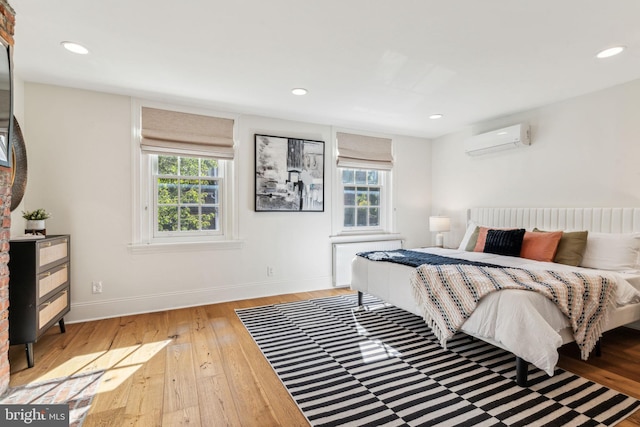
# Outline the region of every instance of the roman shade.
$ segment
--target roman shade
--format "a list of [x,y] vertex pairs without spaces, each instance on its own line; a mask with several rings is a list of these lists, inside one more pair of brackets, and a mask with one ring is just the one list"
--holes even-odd
[[142,107],[141,132],[141,149],[146,152],[160,154],[169,152],[187,156],[204,157],[211,157],[223,159],[233,159],[234,155],[233,129],[235,120],[145,107]]
[[392,145],[391,139],[366,136],[354,134],[337,132],[337,147],[338,149],[337,162],[338,167],[383,170],[391,170],[393,166]]

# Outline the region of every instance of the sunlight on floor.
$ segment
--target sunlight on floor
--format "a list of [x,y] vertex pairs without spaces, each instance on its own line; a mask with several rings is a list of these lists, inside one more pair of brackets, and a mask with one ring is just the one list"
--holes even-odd
[[142,364],[138,364],[129,366],[122,368],[115,368],[107,370],[100,380],[96,394],[114,391],[136,372],[136,371],[142,367]]
[[24,385],[10,388],[7,394],[0,399],[0,403],[7,404],[58,404],[65,403],[69,405],[70,426],[81,424],[91,407],[93,399],[96,395],[115,391],[124,384],[140,369],[173,340],[169,339],[161,341],[138,345],[116,348],[105,351],[85,354],[74,357],[48,371],[43,375]]
[[[356,329],[359,335],[367,338],[367,340],[359,343],[361,356],[364,363],[374,363],[383,360],[399,357],[400,353],[392,347],[378,339],[371,339],[369,338],[371,334],[365,325],[364,325],[358,320],[357,311],[352,312],[352,313]],[[373,304],[364,309],[368,311],[385,306],[385,304]]]
[[74,357],[49,371],[32,382],[38,383],[98,371],[106,371],[101,381],[110,383],[106,390],[100,387],[100,391],[110,391],[119,385],[137,370],[141,366],[148,361],[171,342],[171,340],[165,340],[156,342],[112,349],[103,352],[91,353]]
[[399,357],[400,353],[392,347],[378,340],[367,340],[369,341],[359,343],[362,358],[364,363],[372,363],[397,357]]

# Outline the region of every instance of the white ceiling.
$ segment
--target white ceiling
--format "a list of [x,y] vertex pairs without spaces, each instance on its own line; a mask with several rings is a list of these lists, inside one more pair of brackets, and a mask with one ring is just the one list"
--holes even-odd
[[[8,0],[16,11],[15,74],[23,80],[136,96],[227,111],[314,122],[349,128],[432,138],[461,129],[476,122],[504,116],[640,78],[640,1],[636,0],[392,0],[94,0]],[[59,46],[64,39],[82,43],[92,51],[87,57],[70,54]],[[623,54],[602,61],[594,57],[600,49],[621,44],[628,46]],[[294,86],[308,88],[310,94],[300,97],[289,93]],[[429,120],[429,114],[443,113],[441,120]]]

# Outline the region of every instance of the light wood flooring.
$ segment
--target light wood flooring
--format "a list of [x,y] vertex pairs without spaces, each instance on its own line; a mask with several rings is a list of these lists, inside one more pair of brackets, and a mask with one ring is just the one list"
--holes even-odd
[[[334,289],[325,291],[302,293],[254,299],[67,325],[66,334],[60,334],[57,327],[51,328],[35,345],[35,367],[27,369],[23,345],[12,346],[10,350],[11,387],[102,369],[106,370],[83,426],[260,426],[308,426],[307,422],[235,314],[234,309],[350,293],[347,289]],[[640,399],[640,331],[622,328],[605,334],[602,357],[582,362],[576,349],[569,345],[561,349],[560,367]],[[618,426],[640,426],[640,410]]]

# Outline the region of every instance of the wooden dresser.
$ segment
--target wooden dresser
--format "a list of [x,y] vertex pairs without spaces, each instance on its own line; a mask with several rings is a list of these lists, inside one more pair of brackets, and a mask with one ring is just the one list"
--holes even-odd
[[42,239],[10,240],[10,259],[8,264],[10,277],[9,288],[9,344],[25,344],[28,366],[34,367],[33,343],[55,323],[59,324],[61,332],[65,332],[63,316],[70,311],[70,235],[52,235]]

